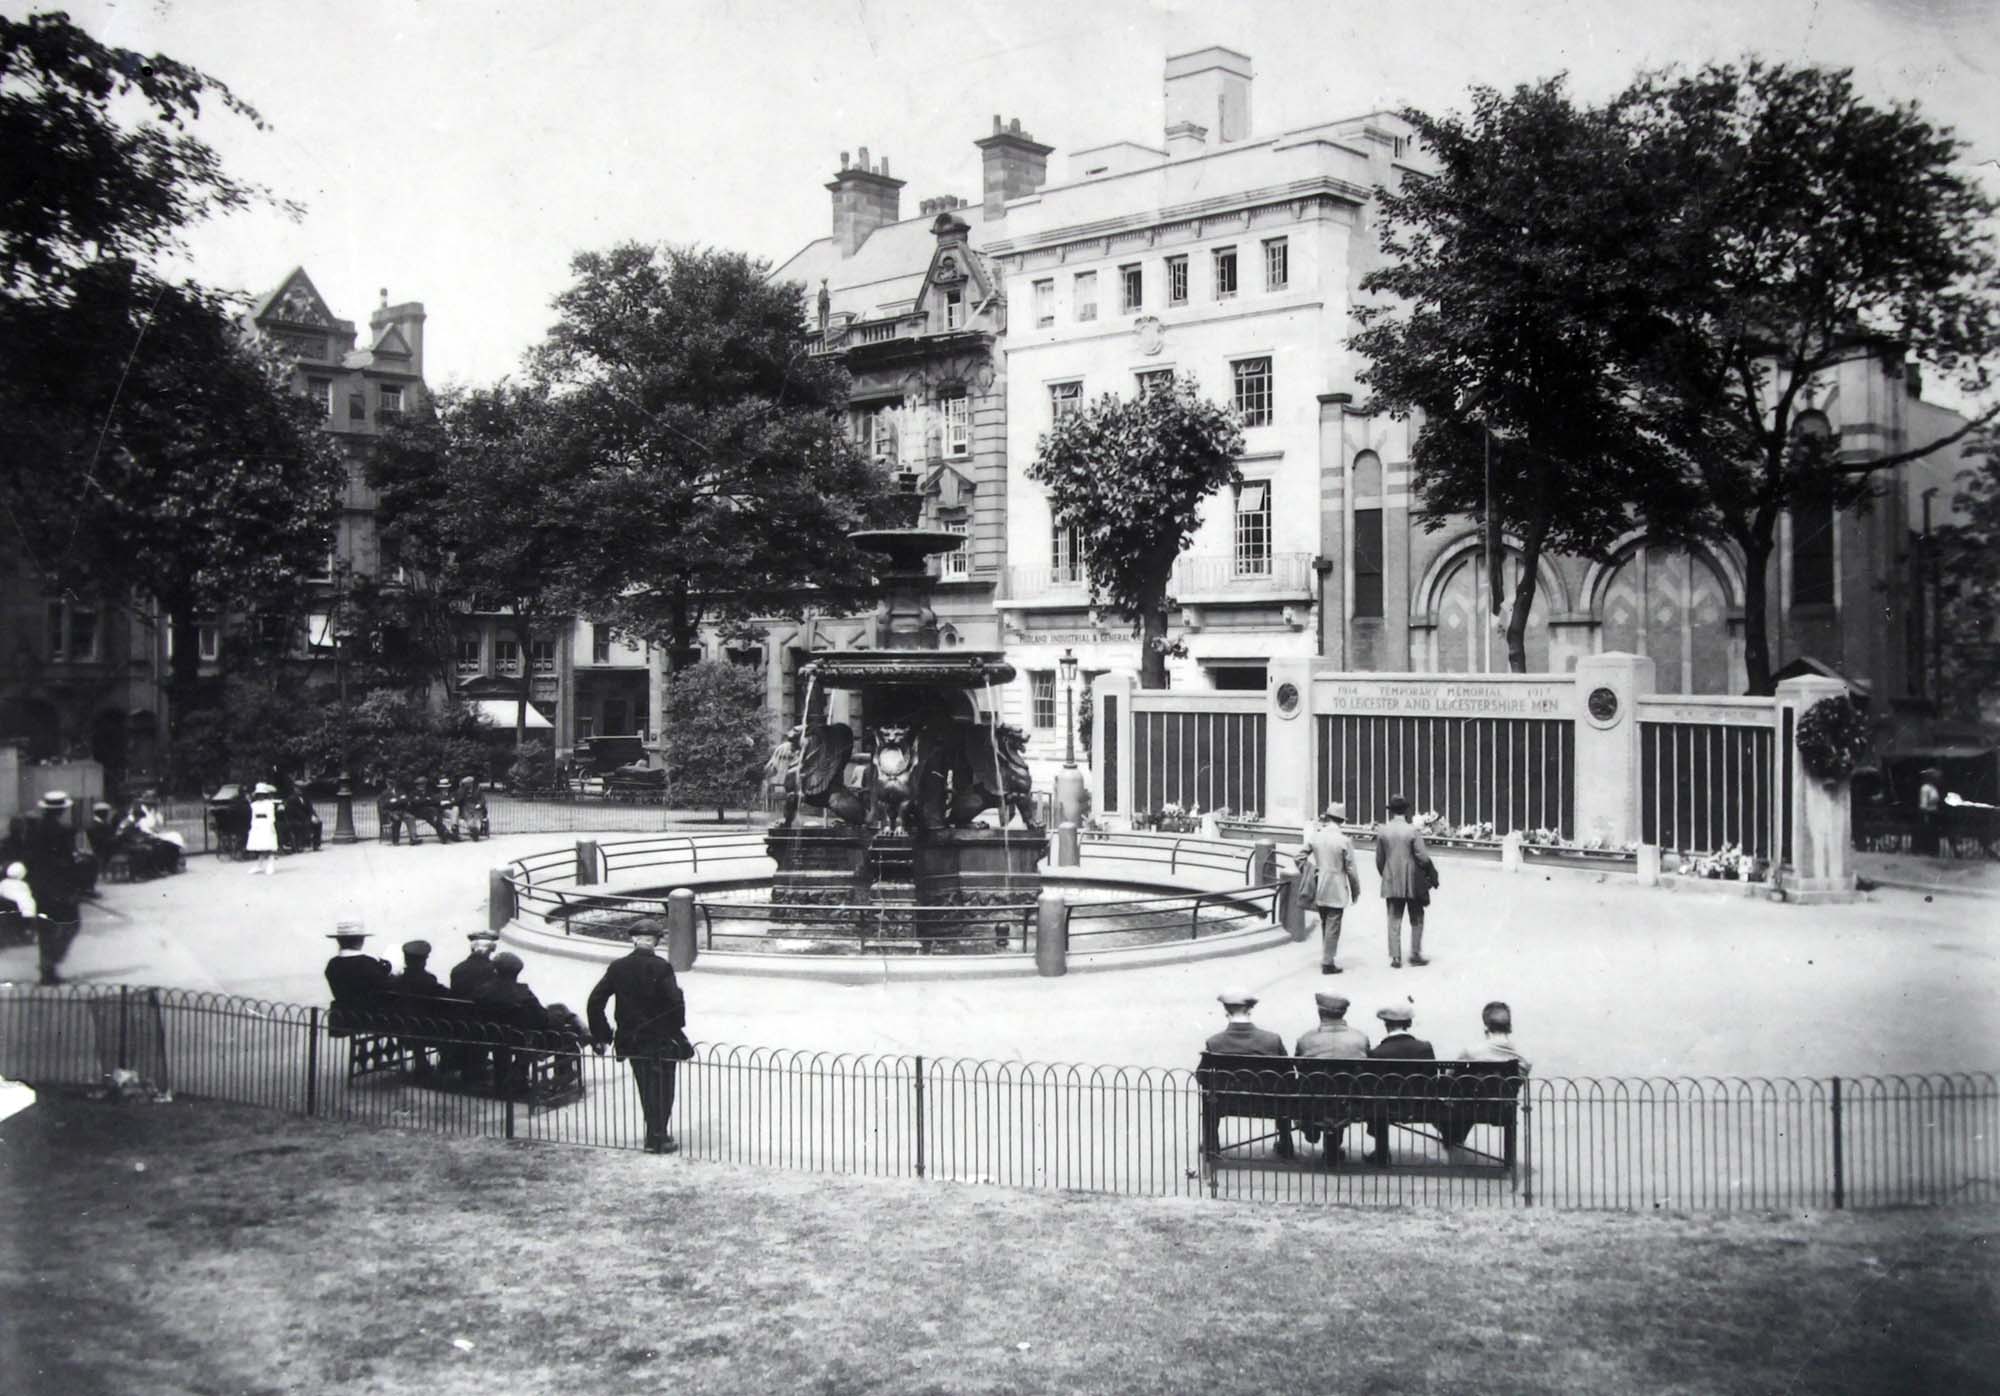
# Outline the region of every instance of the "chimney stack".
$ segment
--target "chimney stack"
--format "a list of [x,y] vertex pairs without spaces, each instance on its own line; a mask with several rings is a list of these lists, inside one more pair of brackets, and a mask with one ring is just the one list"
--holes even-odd
[[840,171],[826,186],[832,197],[832,234],[843,258],[850,257],[877,228],[900,221],[900,191],[905,182],[889,177],[889,161],[885,156],[877,167],[870,168],[868,147],[860,146],[858,165],[849,166],[847,152],[841,152]]
[[411,353],[411,370],[418,375],[422,376],[424,344],[423,329],[427,317],[422,302],[388,303],[388,289],[382,288],[380,292],[382,303],[370,316],[371,343],[380,339],[383,333],[393,325],[409,345]]
[[1188,124],[1204,128],[1216,144],[1246,140],[1251,134],[1251,100],[1252,64],[1248,56],[1217,45],[1168,58],[1165,67],[1165,116],[1170,150],[1174,149],[1174,130]]
[[1169,159],[1181,159],[1201,152],[1206,146],[1207,129],[1190,121],[1182,121],[1168,126],[1165,133]]
[[993,133],[974,142],[983,154],[983,207],[986,220],[1004,219],[1006,201],[1034,192],[1047,182],[1047,158],[1054,148],[1036,142],[1022,129],[1018,117],[1003,127],[1002,118],[996,114],[993,118]]

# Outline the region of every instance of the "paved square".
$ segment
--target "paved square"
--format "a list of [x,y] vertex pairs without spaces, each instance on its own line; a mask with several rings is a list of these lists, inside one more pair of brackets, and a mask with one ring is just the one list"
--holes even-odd
[[[1317,941],[1197,964],[1032,980],[847,986],[704,974],[700,963],[684,980],[696,1040],[825,1050],[1187,1067],[1223,1018],[1213,996],[1224,984],[1245,984],[1262,997],[1255,1019],[1292,1040],[1314,1022],[1313,992],[1332,987],[1353,999],[1352,1020],[1375,1036],[1375,1009],[1408,996],[1416,1002],[1416,1031],[1446,1056],[1477,1041],[1480,1004],[1497,997],[1514,1006],[1518,1041],[1542,1076],[1822,1076],[2000,1068],[2000,902],[1884,889],[1857,905],[1802,908],[1711,892],[1641,890],[1627,879],[1568,873],[1507,875],[1491,864],[1447,859],[1426,943],[1433,965],[1390,971],[1371,869],[1341,948],[1346,975],[1320,976]],[[320,1004],[335,921],[359,916],[371,932],[370,950],[395,962],[403,939],[432,940],[434,970],[462,957],[465,933],[484,924],[486,869],[511,857],[567,845],[566,838],[537,833],[450,846],[389,847],[368,843],[283,858],[275,877],[249,877],[248,866],[197,856],[178,878],[103,888],[63,969],[76,982],[152,984]],[[543,1001],[580,1007],[599,971],[593,964],[530,954],[524,978]],[[0,951],[0,980],[33,981],[32,948]]]

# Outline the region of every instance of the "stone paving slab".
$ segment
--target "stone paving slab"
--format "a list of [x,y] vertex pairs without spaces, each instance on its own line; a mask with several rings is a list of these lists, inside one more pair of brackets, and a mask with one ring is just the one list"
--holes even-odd
[[[684,980],[696,1039],[817,1049],[1187,1067],[1221,1019],[1215,992],[1238,983],[1263,997],[1256,1018],[1291,1039],[1314,1022],[1313,992],[1333,989],[1353,999],[1352,1020],[1375,1036],[1375,1008],[1413,998],[1418,1032],[1447,1054],[1478,1041],[1478,1009],[1490,997],[1513,1004],[1519,1042],[1540,1075],[1813,1076],[2000,1068],[2000,918],[1984,900],[1883,889],[1857,905],[1802,908],[1699,892],[1642,890],[1627,878],[1503,873],[1497,866],[1447,860],[1426,943],[1433,965],[1390,970],[1371,870],[1341,946],[1345,975],[1319,975],[1317,940],[1225,960],[1042,980],[837,985],[764,981],[692,971]],[[337,920],[359,917],[374,935],[370,948],[394,961],[401,940],[429,938],[440,975],[463,954],[466,933],[484,923],[486,869],[509,858],[567,842],[523,834],[472,844],[396,847],[362,844],[281,858],[275,877],[251,876],[247,866],[198,857],[178,878],[104,888],[64,969],[74,980],[161,984],[304,1003],[323,1002],[327,933]],[[581,1008],[598,971],[589,964],[533,957],[524,977],[543,1000]],[[33,949],[0,950],[0,979],[33,979]]]

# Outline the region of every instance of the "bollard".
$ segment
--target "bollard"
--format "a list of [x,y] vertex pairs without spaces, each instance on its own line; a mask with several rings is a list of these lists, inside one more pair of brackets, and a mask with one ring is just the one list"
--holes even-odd
[[1636,871],[1638,884],[1643,887],[1654,887],[1659,885],[1661,868],[1661,851],[1659,846],[1640,844],[1636,854]]
[[1275,843],[1272,839],[1262,838],[1255,841],[1250,861],[1250,881],[1257,884],[1268,884],[1277,880],[1277,860]]
[[690,889],[678,888],[670,892],[667,901],[667,959],[677,972],[685,972],[693,966],[697,953],[695,893]]
[[1072,823],[1065,823],[1057,827],[1056,836],[1055,865],[1059,867],[1077,867],[1080,862],[1080,836],[1076,825]]
[[506,867],[490,869],[489,881],[488,928],[495,932],[502,930],[516,915],[516,905],[514,891]]
[[1279,896],[1280,921],[1295,944],[1308,939],[1313,920],[1310,916],[1310,897],[1303,894],[1303,877],[1297,874],[1284,880]]
[[1068,912],[1066,895],[1058,889],[1044,889],[1038,897],[1035,951],[1037,972],[1040,977],[1063,977],[1067,971],[1068,937]]
[[1516,873],[1520,872],[1523,866],[1522,837],[1518,831],[1511,831],[1503,836],[1501,843],[1501,866],[1503,872]]
[[575,883],[580,886],[596,884],[599,880],[599,867],[598,844],[593,840],[578,840],[575,845]]

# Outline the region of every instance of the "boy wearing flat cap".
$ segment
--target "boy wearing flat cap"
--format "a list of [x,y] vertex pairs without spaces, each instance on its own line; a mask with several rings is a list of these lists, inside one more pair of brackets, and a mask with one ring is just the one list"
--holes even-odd
[[445,994],[445,986],[427,969],[427,960],[432,948],[429,942],[419,939],[406,942],[401,946],[404,959],[404,967],[394,978],[393,988],[400,994],[424,997],[439,997]]

